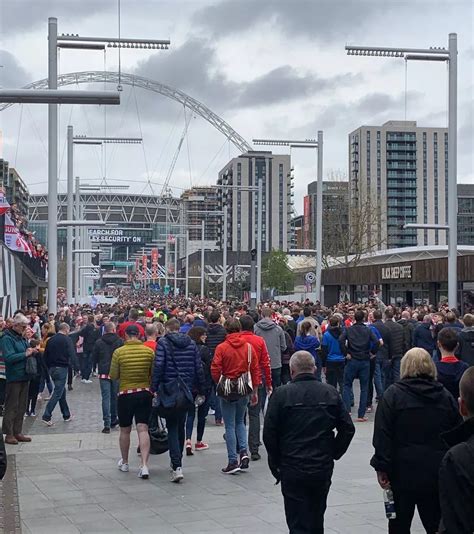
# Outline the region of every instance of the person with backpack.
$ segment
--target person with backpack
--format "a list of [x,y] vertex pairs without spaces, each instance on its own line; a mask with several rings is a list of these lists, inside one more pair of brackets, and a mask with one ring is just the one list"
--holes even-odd
[[249,467],[247,434],[244,419],[249,400],[252,406],[258,403],[258,385],[261,381],[258,358],[251,344],[241,334],[241,325],[238,319],[228,319],[224,325],[227,332],[226,340],[217,347],[214,356],[211,366],[212,377],[217,386],[217,392],[221,399],[221,405],[224,422],[228,459],[228,465],[221,470],[225,474],[234,474]]
[[[183,450],[185,441],[185,425],[187,414],[193,403],[192,391],[204,396],[206,391],[206,385],[200,350],[194,341],[186,334],[179,332],[181,326],[179,320],[172,318],[165,323],[166,335],[159,339],[156,352],[152,381],[152,389],[156,394],[165,418],[168,431],[169,451],[171,463],[171,482],[178,483],[183,480],[182,461]],[[162,396],[173,396],[176,402],[175,406],[165,407],[169,399]]]

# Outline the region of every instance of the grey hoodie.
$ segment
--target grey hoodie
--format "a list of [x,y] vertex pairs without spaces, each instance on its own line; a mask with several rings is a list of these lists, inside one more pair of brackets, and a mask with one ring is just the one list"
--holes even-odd
[[284,332],[282,328],[268,318],[264,318],[257,323],[254,327],[255,334],[263,338],[266,344],[268,352],[270,356],[271,369],[282,368],[282,353],[287,349]]

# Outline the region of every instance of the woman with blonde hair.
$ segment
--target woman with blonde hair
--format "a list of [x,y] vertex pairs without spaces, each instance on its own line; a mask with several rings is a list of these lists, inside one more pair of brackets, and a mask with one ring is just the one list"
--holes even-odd
[[377,472],[378,482],[383,489],[391,488],[394,495],[396,518],[389,520],[389,534],[409,534],[412,520],[416,506],[427,534],[435,534],[438,530],[440,518],[440,507],[438,495],[438,470],[447,448],[440,435],[456,426],[461,420],[455,400],[452,396],[437,380],[436,366],[428,352],[420,348],[413,348],[407,352],[401,361],[401,379],[386,390],[378,406],[375,419],[373,442],[375,452],[370,463]]

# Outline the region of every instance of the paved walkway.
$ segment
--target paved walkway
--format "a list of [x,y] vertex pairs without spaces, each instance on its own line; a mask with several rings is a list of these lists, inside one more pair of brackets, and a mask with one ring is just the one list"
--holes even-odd
[[[26,427],[33,437],[32,443],[7,447],[8,453],[15,456],[22,534],[119,533],[155,534],[208,533],[261,534],[287,532],[279,486],[275,486],[265,459],[252,463],[248,472],[233,476],[224,476],[219,472],[226,460],[225,444],[222,438],[223,429],[210,424],[204,436],[211,448],[184,460],[185,481],[177,486],[169,482],[169,455],[153,456],[151,460],[151,478],[146,482],[135,477],[140,459],[131,453],[131,473],[120,473],[115,466],[118,458],[118,430],[106,435],[100,433],[102,426],[98,382],[96,378],[91,386],[75,382],[74,391],[69,394],[69,404],[76,417],[72,423],[65,423],[60,419],[55,427],[47,428],[38,420],[26,419]],[[357,425],[356,435],[346,456],[337,463],[330,493],[325,525],[327,534],[382,534],[387,532],[381,492],[369,463],[372,452],[371,441],[373,426],[372,422]],[[412,533],[424,532],[417,517]],[[16,517],[9,517],[5,524],[15,525]],[[10,473],[10,484],[14,487],[15,473]],[[5,534],[21,530],[2,528]],[[37,412],[41,414],[44,403],[39,403]],[[15,515],[15,506],[6,512]]]

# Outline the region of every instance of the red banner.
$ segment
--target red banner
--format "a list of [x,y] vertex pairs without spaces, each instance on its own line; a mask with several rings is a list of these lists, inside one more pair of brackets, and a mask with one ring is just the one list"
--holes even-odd
[[159,255],[158,250],[159,249],[155,248],[151,250],[151,256],[152,274],[152,278],[154,282],[158,276],[158,261]]
[[145,279],[147,278],[147,273],[148,259],[147,255],[143,255],[142,258],[142,278]]
[[141,276],[140,269],[140,263],[139,258],[136,258],[135,268],[136,278],[138,280],[139,280]]
[[303,249],[310,249],[310,226],[311,226],[310,222],[311,217],[310,208],[310,197],[305,195],[304,199],[304,203],[303,226]]

